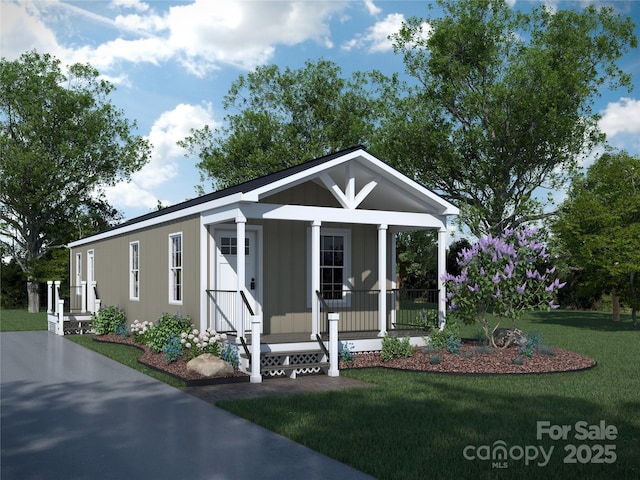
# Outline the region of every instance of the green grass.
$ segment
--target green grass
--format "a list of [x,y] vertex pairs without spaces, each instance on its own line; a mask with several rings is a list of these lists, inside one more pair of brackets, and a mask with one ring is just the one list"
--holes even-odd
[[[528,316],[518,326],[526,332],[536,328],[542,332],[544,341],[554,346],[569,349],[596,359],[599,366],[589,371],[561,374],[476,377],[393,371],[382,369],[341,371],[342,375],[371,382],[374,387],[316,394],[264,398],[222,402],[218,406],[381,479],[464,478],[561,478],[565,479],[640,478],[640,458],[637,453],[640,442],[640,332],[632,331],[628,315],[619,323],[613,323],[607,313],[557,311]],[[523,460],[509,460],[507,469],[492,468],[492,461],[466,460],[462,453],[466,446],[492,445],[498,441],[506,442],[508,448],[516,446],[543,446],[547,452],[553,446],[550,463],[544,467],[536,465],[537,460],[525,466]],[[563,464],[569,444],[591,447],[598,444],[614,444],[617,460],[612,464]],[[576,422],[585,421],[592,426],[602,420],[618,429],[618,439],[605,441],[574,439]],[[572,429],[567,440],[536,439],[536,421],[548,421],[555,425],[570,425]],[[463,335],[474,336],[477,327],[463,327]]]
[[19,331],[32,331],[47,330],[47,316],[46,312],[30,313],[25,309],[0,309],[0,332]]
[[[618,323],[611,322],[610,314],[592,312],[557,311],[529,315],[517,325],[524,331],[541,330],[545,343],[589,356],[599,361],[596,368],[583,372],[541,375],[472,377],[395,371],[379,369],[341,371],[341,375],[372,382],[373,387],[314,394],[285,396],[222,402],[218,406],[381,479],[465,478],[592,479],[611,478],[640,479],[640,463],[637,453],[640,442],[640,333],[632,330],[628,314]],[[509,460],[507,469],[492,468],[491,461],[465,459],[462,452],[466,446],[490,446],[499,441],[505,442],[508,448],[534,446],[553,449],[549,465],[537,466],[538,458],[525,466],[523,460]],[[139,350],[134,347],[94,342],[91,336],[67,336],[66,338],[176,387],[183,386],[182,382],[138,364]],[[563,464],[570,444],[591,448],[597,445],[614,445],[617,459],[613,464]],[[46,315],[4,310],[0,319],[1,331],[46,330]],[[577,440],[573,437],[576,421],[596,425],[603,421],[618,428],[616,440]],[[548,421],[554,425],[569,425],[572,429],[567,440],[536,439],[537,421]],[[474,337],[479,330],[478,326],[463,326],[461,336]]]

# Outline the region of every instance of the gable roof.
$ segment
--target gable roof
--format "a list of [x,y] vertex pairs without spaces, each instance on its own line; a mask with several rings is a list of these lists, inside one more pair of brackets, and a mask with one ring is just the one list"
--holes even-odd
[[[429,206],[433,213],[439,215],[458,215],[458,209],[442,198],[370,154],[363,146],[359,145],[323,156],[240,184],[179,203],[131,219],[92,236],[69,243],[71,247],[84,243],[96,236],[102,237],[130,230],[140,223],[162,223],[165,217],[174,217],[182,211],[185,216],[211,209],[213,204],[220,206],[241,201],[249,201],[258,202],[260,199],[309,180],[316,180],[327,171],[333,171],[333,175],[340,177],[339,167],[352,160],[359,160],[359,170],[369,179],[384,176],[390,185],[398,187],[397,191],[402,191],[402,199],[396,195],[397,202],[401,200],[408,205],[414,203]],[[383,191],[377,195],[384,197],[385,204],[393,200]]]

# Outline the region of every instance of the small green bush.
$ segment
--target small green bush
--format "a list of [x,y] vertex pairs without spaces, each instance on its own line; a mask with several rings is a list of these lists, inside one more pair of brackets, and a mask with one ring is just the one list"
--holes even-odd
[[523,365],[524,361],[524,358],[521,354],[513,359],[512,363],[518,365]]
[[172,363],[183,354],[183,349],[180,340],[177,336],[170,336],[161,351],[165,354],[166,362],[168,363]]
[[102,335],[114,333],[121,333],[124,326],[126,332],[126,317],[124,311],[118,307],[114,306],[107,306],[105,307],[101,307],[98,312],[91,314],[92,322],[91,327],[94,332],[99,335]]
[[148,329],[144,337],[146,341],[146,345],[152,350],[157,353],[162,352],[171,337],[176,337],[180,340],[182,332],[189,332],[193,329],[193,325],[191,321],[190,317],[182,317],[177,314],[173,315],[163,313],[158,319],[155,325]]
[[[438,349],[443,348],[447,348],[448,342],[451,344],[455,343],[455,339],[459,339],[459,332],[460,328],[458,323],[454,322],[447,322],[443,330],[434,329],[429,336],[431,340],[431,344],[434,348]],[[453,337],[453,341],[450,340],[450,337]]]
[[381,358],[383,361],[387,361],[397,357],[402,358],[406,358],[412,356],[413,352],[413,348],[410,343],[410,337],[407,336],[401,340],[396,336],[385,335],[382,340],[382,347]]
[[442,360],[440,356],[436,355],[432,355],[434,356],[431,356],[429,362],[433,365],[440,364]]

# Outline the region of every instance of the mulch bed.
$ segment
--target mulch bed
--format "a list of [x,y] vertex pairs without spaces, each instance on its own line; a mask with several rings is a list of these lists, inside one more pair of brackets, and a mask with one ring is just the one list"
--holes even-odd
[[[536,353],[530,357],[522,359],[522,364],[517,364],[513,362],[520,354],[519,348],[515,346],[504,349],[492,349],[490,353],[485,353],[473,342],[467,342],[460,345],[460,353],[452,354],[443,349],[432,353],[426,353],[421,348],[416,349],[410,358],[397,358],[387,361],[382,361],[379,353],[356,354],[352,362],[340,362],[340,369],[376,367],[381,366],[394,369],[455,374],[482,375],[515,374],[532,374],[577,371],[591,368],[596,365],[596,361],[585,356],[566,350],[558,348],[552,348],[553,354]],[[434,356],[439,357],[441,363],[431,363]]]
[[[596,366],[596,361],[587,357],[564,349],[552,348],[553,355],[537,353],[523,360],[521,365],[513,362],[520,354],[518,346],[505,349],[494,349],[489,353],[485,353],[472,341],[467,341],[460,345],[460,354],[452,354],[443,349],[436,352],[426,352],[421,348],[416,348],[410,358],[398,358],[383,362],[379,353],[357,353],[351,362],[340,361],[339,369],[346,369],[382,367],[401,370],[454,374],[481,375],[520,374],[532,374],[577,371],[588,369]],[[124,338],[114,334],[94,336],[96,341],[124,344],[137,347],[143,352],[138,361],[151,368],[168,374],[186,382],[188,386],[206,385],[249,381],[249,375],[236,370],[232,376],[208,378],[187,370],[185,358],[179,358],[174,362],[167,364],[163,353],[155,353],[149,347],[138,344],[130,338]],[[432,363],[433,356],[440,357],[440,363]]]
[[152,369],[165,373],[185,382],[189,386],[209,385],[223,383],[248,382],[250,378],[248,374],[236,370],[232,375],[215,377],[211,378],[202,376],[187,369],[187,360],[181,356],[175,362],[167,363],[164,354],[155,352],[145,345],[138,344],[131,338],[123,338],[117,334],[95,335],[94,341],[123,344],[137,347],[143,352],[138,362]]

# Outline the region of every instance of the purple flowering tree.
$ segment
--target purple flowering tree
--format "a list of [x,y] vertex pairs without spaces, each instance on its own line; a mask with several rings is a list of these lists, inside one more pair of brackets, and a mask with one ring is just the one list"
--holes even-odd
[[479,322],[486,336],[495,348],[494,334],[500,323],[492,328],[486,315],[491,314],[502,319],[511,320],[511,334],[505,343],[504,348],[511,344],[517,321],[525,311],[538,309],[545,310],[558,308],[554,301],[558,289],[564,286],[554,275],[555,267],[549,268],[549,256],[543,243],[539,241],[539,235],[536,229],[516,230],[507,230],[499,237],[488,236],[481,239],[470,248],[462,250],[457,257],[461,273],[456,276],[445,273],[449,311],[451,316],[468,324]]

